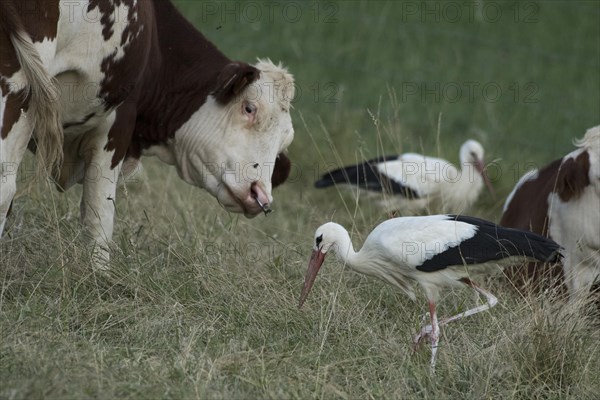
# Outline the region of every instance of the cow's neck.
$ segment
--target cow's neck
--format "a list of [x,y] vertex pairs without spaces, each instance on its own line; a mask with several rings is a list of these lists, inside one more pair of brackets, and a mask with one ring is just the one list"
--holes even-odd
[[223,54],[183,17],[170,1],[154,0],[156,24],[157,28],[153,40],[156,45],[151,49],[150,61],[145,73],[138,108],[138,118],[134,135],[131,154],[138,157],[144,149],[153,146],[166,145],[176,132],[206,101],[207,97],[214,88],[219,73],[230,60]]

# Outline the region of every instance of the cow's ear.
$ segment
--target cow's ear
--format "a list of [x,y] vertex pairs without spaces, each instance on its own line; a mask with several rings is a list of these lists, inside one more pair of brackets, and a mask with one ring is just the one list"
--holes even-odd
[[280,185],[285,182],[288,177],[290,173],[291,167],[291,161],[284,153],[280,153],[277,157],[275,163],[273,172],[271,180],[272,186],[274,188]]
[[557,179],[556,187],[556,191],[562,201],[566,202],[572,199],[577,199],[582,193],[585,188],[590,184],[589,175],[589,169],[590,165],[588,152],[584,150],[576,159],[570,158],[565,161],[561,164]]
[[213,94],[218,103],[225,105],[230,102],[243,91],[246,87],[259,78],[260,72],[258,69],[248,64],[240,62],[233,62],[226,65],[220,73],[217,79],[217,84]]

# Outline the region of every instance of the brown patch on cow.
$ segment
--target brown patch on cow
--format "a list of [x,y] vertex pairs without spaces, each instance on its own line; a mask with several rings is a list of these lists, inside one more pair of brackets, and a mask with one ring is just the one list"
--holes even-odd
[[[11,8],[9,3],[5,3],[4,0],[0,0],[0,28],[1,26],[0,32],[0,77],[8,78],[20,69],[19,63],[13,46],[8,33],[20,28],[21,26],[18,22],[18,15],[14,15],[10,12],[15,10]],[[0,83],[2,86],[2,93],[4,94],[9,91],[8,84],[4,80],[0,79]]]
[[[26,1],[20,0],[1,0],[0,14],[4,14],[5,18],[0,17],[0,21],[4,29],[9,32],[14,32],[23,29],[28,33],[33,42],[41,42],[46,39],[52,40],[56,38],[57,34],[57,27],[60,14],[59,4],[59,0],[30,0]],[[12,20],[11,23],[6,21]]]
[[[16,72],[20,70],[20,66],[13,46],[8,35],[4,29],[0,29],[0,88],[3,96],[6,96],[5,105],[5,110],[2,123],[2,128],[0,132],[0,138],[5,139],[15,123],[19,120],[22,108],[25,112],[28,108],[28,98],[26,95],[25,88],[16,88],[11,86],[6,79],[10,77]],[[3,28],[7,27],[11,27],[12,24],[5,20],[7,16],[6,14],[0,21]],[[3,3],[0,12],[9,12],[8,3]]]
[[291,161],[284,153],[280,153],[276,159],[272,176],[271,181],[273,189],[274,188],[280,185],[286,181],[290,173],[291,169]]
[[[106,0],[97,0],[90,2],[88,12],[97,7],[102,14],[101,21],[103,28],[103,35],[106,41],[113,35],[114,18],[122,18],[122,16],[113,16],[116,7],[122,4],[128,6],[127,26],[122,33],[121,42],[123,57],[117,60],[118,49],[114,50],[111,54],[103,59],[101,65],[101,70],[105,75],[100,85],[99,96],[103,99],[106,111],[113,108],[125,101],[136,102],[135,98],[129,99],[130,94],[140,87],[139,82],[143,76],[138,69],[130,67],[136,64],[140,64],[142,71],[144,65],[140,63],[147,59],[150,49],[150,32],[142,34],[143,24],[148,17],[151,21],[152,13],[144,13],[133,0],[116,0],[114,3]],[[133,17],[137,12],[138,18]],[[135,37],[137,40],[128,40]]]
[[260,77],[260,71],[254,67],[244,63],[238,62],[234,62],[226,65],[222,70],[217,79],[217,84],[213,94],[218,103],[223,104],[228,104],[235,98],[249,85]]
[[558,175],[556,187],[556,192],[564,203],[565,202],[579,198],[582,194],[585,188],[590,184],[589,173],[590,164],[588,151],[584,151],[574,159],[570,158],[564,161],[561,166]]
[[[127,65],[126,60],[131,60],[133,50],[125,51],[125,56],[116,62],[118,50],[116,49],[112,54],[103,59],[100,70],[104,73],[104,77],[100,84],[99,97],[103,99],[105,110],[110,110],[126,100],[129,96],[136,86],[136,80],[132,81],[124,81],[119,78],[119,72],[127,73],[126,69],[131,70]],[[130,99],[134,101],[136,99]]]
[[[114,33],[113,26],[114,26],[115,18],[121,18],[124,16],[114,15],[114,9],[124,4],[129,8],[127,19],[131,25],[133,19],[131,18],[133,6],[134,5],[133,0],[90,0],[87,10],[87,14],[97,8],[99,13],[101,14],[100,21],[103,27],[102,34],[105,41],[109,40]],[[125,43],[122,39],[122,44]]]
[[[548,202],[548,196],[556,190],[559,170],[563,159],[558,159],[539,170],[537,177],[526,182],[517,190],[502,217],[499,224],[503,226],[531,231],[549,237]],[[562,268],[560,264],[532,262],[524,265],[505,268],[505,274],[518,289],[538,291],[559,286],[562,281]]]
[[513,228],[529,230],[533,232],[547,236],[548,226],[547,216],[548,212],[548,196],[555,191],[558,173],[561,165],[562,159],[558,159],[539,170],[536,178],[523,183],[514,195],[500,221],[500,225]]
[[3,96],[7,96],[5,100],[0,98],[0,101],[6,101],[4,114],[2,122],[2,128],[0,132],[0,139],[5,139],[15,123],[17,122],[20,116],[20,109],[23,105],[24,94],[23,91],[13,92],[11,87],[5,79],[11,76],[20,69],[20,67],[12,44],[8,35],[5,30],[6,25],[5,20],[7,16],[5,13],[9,12],[5,3],[1,3],[0,13],[4,14],[0,19],[3,29],[0,29],[0,89]]
[[223,68],[232,62],[186,20],[169,1],[153,1],[156,18],[155,30],[152,37],[152,48],[147,60],[143,83],[139,97],[137,120],[132,142],[127,154],[137,158],[141,155],[142,150],[156,144],[161,144],[174,137],[175,133],[206,101],[208,95],[215,90],[217,79]]
[[[19,120],[21,114],[21,110],[26,111],[27,109],[27,104],[25,91],[22,90],[17,92],[10,92],[6,98],[5,110],[2,123],[2,128],[0,132],[0,138],[5,139],[15,123]],[[4,88],[4,84],[2,90],[5,94]]]
[[115,151],[111,161],[111,169],[114,169],[125,157],[127,153],[127,148],[126,144],[131,142],[134,126],[131,122],[136,116],[136,109],[135,104],[129,103],[125,103],[117,108],[115,120],[108,134],[108,141],[104,149],[107,151]]

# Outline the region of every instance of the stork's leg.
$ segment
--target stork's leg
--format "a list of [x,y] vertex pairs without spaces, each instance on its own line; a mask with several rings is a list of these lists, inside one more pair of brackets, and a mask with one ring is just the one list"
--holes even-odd
[[433,344],[434,339],[433,337],[435,331],[438,337],[434,340],[439,340],[439,327],[462,318],[490,309],[497,304],[498,300],[494,295],[480,287],[468,278],[460,280],[466,285],[471,287],[487,299],[487,303],[450,317],[440,320],[438,325],[437,316],[436,316],[434,325],[435,303],[432,311],[432,304],[430,301],[430,315],[432,315],[432,323],[428,325],[423,326],[420,333],[414,338],[414,345],[416,349],[423,339],[430,338]]
[[428,303],[429,307],[431,320],[431,324],[426,325],[422,327],[420,332],[414,339],[415,347],[418,346],[423,339],[428,338],[430,339],[432,348],[432,352],[430,364],[431,372],[435,372],[436,357],[438,348],[440,330],[440,326],[438,321],[435,302],[430,300]]
[[472,288],[485,297],[486,297],[487,303],[453,316],[444,319],[440,321],[440,325],[444,325],[448,323],[480,312],[485,311],[493,307],[497,304],[498,300],[494,295],[480,287],[468,278],[461,279],[461,281]]

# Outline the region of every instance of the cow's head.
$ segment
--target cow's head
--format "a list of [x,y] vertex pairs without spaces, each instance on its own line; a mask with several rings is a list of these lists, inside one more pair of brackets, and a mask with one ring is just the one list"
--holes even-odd
[[283,152],[291,143],[294,135],[290,114],[290,103],[294,95],[294,79],[284,68],[269,61],[260,60],[253,66],[238,62],[230,63],[220,72],[215,89],[202,106],[175,134],[172,146],[179,175],[188,183],[205,188],[229,211],[243,213],[248,217],[253,217],[262,211],[256,199],[264,204],[272,202],[271,189],[286,180],[291,164]]

